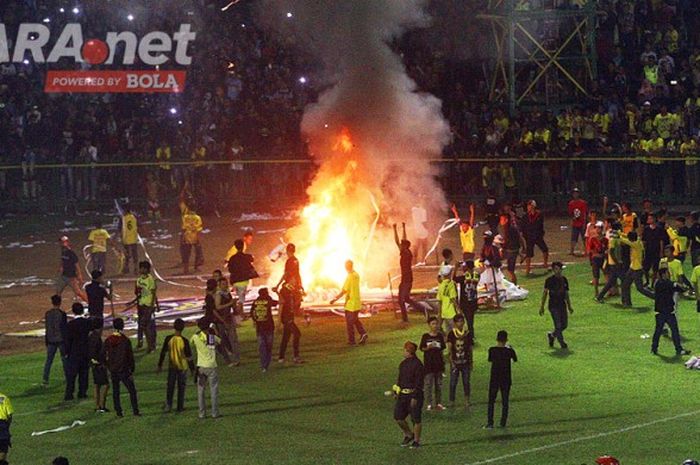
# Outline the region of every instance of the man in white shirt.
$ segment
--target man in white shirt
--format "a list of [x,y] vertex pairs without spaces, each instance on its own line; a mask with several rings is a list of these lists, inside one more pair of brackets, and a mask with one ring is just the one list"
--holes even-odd
[[426,226],[427,218],[427,213],[421,202],[421,203],[412,208],[412,222],[414,233],[415,242],[413,256],[417,263],[424,262],[426,254],[428,250],[428,230]]

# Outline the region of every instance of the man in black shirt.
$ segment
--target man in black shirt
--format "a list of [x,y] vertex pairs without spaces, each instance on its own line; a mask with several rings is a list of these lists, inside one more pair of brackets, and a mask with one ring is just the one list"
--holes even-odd
[[474,340],[474,316],[478,309],[478,293],[477,289],[480,277],[478,272],[475,269],[474,260],[468,260],[463,262],[461,270],[462,274],[456,276],[454,280],[459,286],[459,305],[463,315],[465,316],[468,330]]
[[66,333],[65,348],[67,356],[66,369],[66,387],[64,400],[68,401],[74,399],[75,384],[76,376],[79,382],[78,393],[78,399],[87,398],[88,380],[90,361],[88,351],[89,347],[88,338],[91,329],[90,324],[90,320],[81,317],[84,311],[82,304],[75,302],[72,307],[75,318],[66,325]]
[[658,351],[659,340],[664,329],[664,325],[668,325],[670,329],[677,356],[690,354],[690,351],[684,349],[681,344],[681,340],[675,310],[674,293],[684,290],[676,283],[672,282],[669,278],[669,271],[667,267],[660,267],[659,272],[659,278],[656,283],[654,288],[655,300],[656,324],[652,342],[651,350],[652,354],[657,355]]
[[103,285],[102,276],[102,272],[99,270],[93,270],[91,274],[92,279],[91,283],[87,285],[85,289],[88,299],[88,312],[91,319],[95,319],[99,321],[101,328],[103,324],[104,312],[104,299],[112,300],[112,292],[111,287],[107,288]]
[[560,262],[553,262],[552,267],[553,275],[546,279],[541,304],[539,315],[544,316],[544,306],[549,296],[549,309],[554,325],[554,331],[547,333],[548,342],[550,347],[553,347],[555,338],[559,343],[562,349],[566,349],[568,347],[564,340],[563,333],[568,325],[568,313],[573,313],[573,309],[569,297],[569,286],[567,278],[562,276],[563,264]]
[[413,261],[413,255],[411,251],[411,242],[407,240],[405,223],[402,223],[402,237],[400,241],[399,238],[396,223],[393,226],[395,242],[400,252],[400,261],[401,279],[398,292],[399,305],[401,310],[402,320],[404,323],[408,323],[407,308],[407,303],[415,307],[416,303],[411,298],[411,292],[413,281],[412,265]]
[[448,333],[447,340],[450,357],[450,389],[449,396],[451,405],[454,406],[456,398],[456,390],[461,375],[462,379],[466,408],[470,407],[470,376],[473,366],[473,342],[471,334],[463,328],[465,327],[464,315],[458,314],[454,318],[454,328]]
[[[417,347],[415,343],[408,341],[404,344],[404,359],[399,366],[399,374],[397,384],[393,387],[396,398],[394,413],[394,418],[405,435],[401,446],[415,448],[420,447],[421,424],[423,399],[424,366],[416,356]],[[406,420],[410,414],[414,429],[410,428]]]
[[107,369],[104,362],[102,334],[103,320],[91,318],[90,321],[91,327],[91,331],[88,338],[88,354],[92,368],[93,380],[95,388],[95,396],[96,406],[95,411],[101,413],[106,413],[109,411],[106,407],[106,399],[109,389],[109,378]]
[[[436,316],[431,316],[428,320],[428,324],[430,329],[428,333],[424,333],[421,339],[419,347],[424,353],[424,377],[425,391],[427,399],[427,409],[441,411],[445,409],[441,402],[441,398],[442,380],[445,366],[443,358],[443,352],[446,347],[445,340],[443,334],[440,330],[439,321]],[[435,403],[433,403],[433,389],[435,396]]]
[[502,330],[497,333],[497,345],[493,347],[489,348],[488,359],[491,364],[491,370],[488,401],[488,420],[485,429],[492,429],[494,424],[494,419],[495,401],[499,391],[501,392],[502,406],[502,412],[500,425],[503,429],[506,426],[509,408],[509,395],[512,383],[511,372],[511,360],[517,363],[517,356],[515,352],[511,347],[507,345],[508,335],[506,331]]
[[304,293],[299,267],[299,262],[295,255],[296,249],[294,243],[286,245],[287,259],[283,276],[278,283],[273,289],[280,297],[279,311],[280,321],[283,327],[283,333],[278,362],[284,364],[286,349],[291,335],[292,338],[294,361],[297,365],[304,362],[300,357],[299,350],[301,333],[294,320],[295,315],[301,311],[301,303]]
[[258,343],[261,367],[262,372],[267,372],[271,361],[274,333],[274,322],[271,308],[279,303],[272,299],[267,288],[261,288],[257,299],[251,305],[250,311],[251,317],[255,324]]
[[642,233],[642,240],[644,247],[643,269],[646,284],[650,286],[654,281],[658,272],[658,267],[660,259],[662,255],[663,245],[663,235],[666,233],[659,227],[656,216],[653,213],[646,216],[647,220]]
[[66,371],[65,340],[67,321],[67,315],[61,308],[61,297],[57,295],[51,296],[52,307],[45,315],[45,343],[47,350],[47,357],[45,362],[42,381],[43,385],[48,385],[51,368],[57,350],[60,354],[65,377]]
[[56,294],[61,296],[63,291],[66,287],[71,287],[75,295],[84,301],[87,301],[87,296],[80,286],[83,281],[83,276],[79,264],[79,260],[76,254],[71,248],[69,240],[67,236],[62,236],[60,240],[61,242],[61,275],[58,280]]

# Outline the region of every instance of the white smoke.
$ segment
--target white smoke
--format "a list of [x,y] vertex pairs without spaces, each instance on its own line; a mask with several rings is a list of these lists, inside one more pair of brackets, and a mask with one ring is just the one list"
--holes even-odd
[[[440,157],[444,146],[451,140],[450,129],[441,112],[441,103],[436,97],[418,90],[415,82],[408,76],[401,58],[392,48],[393,43],[408,29],[428,25],[429,19],[424,11],[425,2],[421,0],[265,0],[260,6],[260,17],[282,35],[290,38],[303,51],[309,52],[323,63],[322,83],[327,86],[316,102],[306,107],[300,129],[309,141],[310,151],[319,164],[319,171],[308,192],[313,202],[316,193],[325,188],[328,178],[343,172],[345,166],[333,147],[342,128],[348,128],[354,147],[353,156],[358,162],[356,177],[365,188],[374,194],[381,207],[383,223],[404,222],[410,225],[411,209],[424,195],[423,204],[430,212],[443,211],[445,204],[444,195],[435,178],[438,168],[428,160]],[[366,214],[359,214],[359,221],[369,221],[374,210],[368,201]],[[377,236],[377,241],[392,240],[387,230]],[[393,245],[389,250],[396,255]]]

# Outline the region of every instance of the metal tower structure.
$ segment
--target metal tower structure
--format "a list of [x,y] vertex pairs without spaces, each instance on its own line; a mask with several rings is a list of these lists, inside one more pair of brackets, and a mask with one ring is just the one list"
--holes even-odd
[[573,5],[571,0],[488,0],[488,10],[477,17],[485,21],[493,38],[495,57],[489,64],[490,81],[489,86],[490,102],[507,102],[512,115],[519,107],[558,107],[578,102],[589,94],[596,78],[597,62],[595,43],[596,15],[594,1],[580,2],[582,6]]

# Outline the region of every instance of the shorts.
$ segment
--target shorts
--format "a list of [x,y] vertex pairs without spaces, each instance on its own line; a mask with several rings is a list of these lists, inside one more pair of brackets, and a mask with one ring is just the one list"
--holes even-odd
[[597,280],[601,279],[600,278],[600,275],[604,260],[605,259],[601,256],[599,257],[591,257],[590,261],[592,272],[593,278]]
[[506,260],[507,266],[507,270],[513,273],[515,272],[517,259],[519,254],[519,250],[504,250],[504,257]]
[[93,381],[94,384],[99,386],[108,385],[109,383],[109,378],[107,369],[102,365],[96,365],[92,367]]
[[585,243],[585,228],[584,226],[578,227],[573,227],[572,225],[571,232],[571,242],[578,242],[579,237],[581,237],[584,241]]
[[394,419],[398,421],[405,420],[410,415],[413,423],[421,423],[422,418],[423,396],[422,392],[414,396],[417,400],[416,406],[412,408],[411,405],[412,396],[400,394],[396,401],[394,413]]
[[0,440],[0,453],[2,453],[7,454],[11,445],[11,441],[8,439],[4,440]]
[[548,247],[544,240],[544,237],[536,239],[526,239],[526,255],[528,259],[534,257],[534,249],[536,245],[540,249],[542,253],[548,253]]

